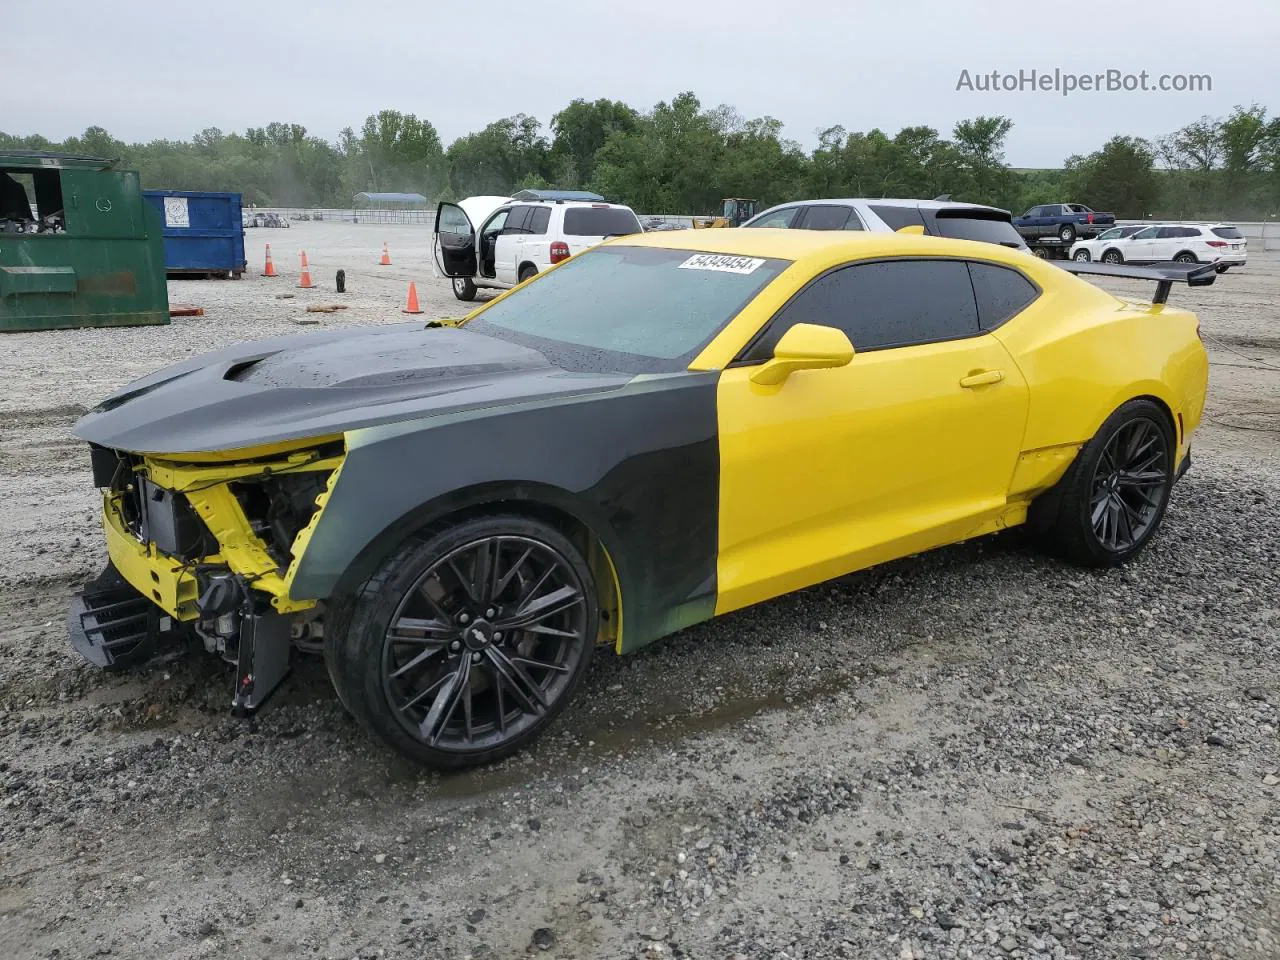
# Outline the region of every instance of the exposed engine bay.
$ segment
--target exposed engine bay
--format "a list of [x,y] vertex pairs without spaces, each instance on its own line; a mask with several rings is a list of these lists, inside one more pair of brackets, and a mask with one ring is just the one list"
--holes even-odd
[[124,669],[176,651],[197,640],[209,651],[238,666],[233,709],[254,710],[287,674],[291,647],[317,652],[322,636],[322,610],[318,604],[289,602],[287,587],[296,541],[316,516],[343,452],[341,441],[316,448],[239,463],[173,464],[94,445],[91,449],[94,483],[102,489],[111,566],[79,595],[68,620],[74,644],[86,658],[107,669]]

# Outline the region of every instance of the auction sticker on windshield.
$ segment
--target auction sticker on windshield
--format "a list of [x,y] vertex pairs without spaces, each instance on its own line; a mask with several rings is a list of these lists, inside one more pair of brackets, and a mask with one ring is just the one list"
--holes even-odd
[[679,265],[680,269],[693,269],[735,273],[740,274],[749,274],[753,272],[765,263],[765,259],[736,256],[709,254],[695,254]]

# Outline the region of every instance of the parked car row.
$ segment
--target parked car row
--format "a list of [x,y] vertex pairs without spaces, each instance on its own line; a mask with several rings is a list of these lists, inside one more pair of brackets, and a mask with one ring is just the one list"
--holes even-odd
[[1136,224],[1114,227],[1091,239],[1078,241],[1070,247],[1070,258],[1079,261],[1098,261],[1109,264],[1166,262],[1197,263],[1214,263],[1219,273],[1224,273],[1233,266],[1243,266],[1247,259],[1247,240],[1237,226],[1224,223],[1208,224]]
[[[772,206],[743,223],[741,227],[830,231],[909,232],[992,243],[1045,256],[1111,264],[1167,262],[1214,263],[1220,273],[1246,262],[1247,242],[1237,227],[1227,224],[1144,224],[1116,226],[1115,215],[1072,202],[1034,206],[1019,218],[1000,208],[946,200],[840,198],[789,202]],[[455,297],[464,301],[474,300],[480,288],[509,289],[552,266],[613,236],[677,229],[662,218],[648,218],[643,225],[628,206],[608,203],[594,195],[553,191],[523,191],[514,197],[482,196],[439,204],[433,253],[440,272],[452,279]]]

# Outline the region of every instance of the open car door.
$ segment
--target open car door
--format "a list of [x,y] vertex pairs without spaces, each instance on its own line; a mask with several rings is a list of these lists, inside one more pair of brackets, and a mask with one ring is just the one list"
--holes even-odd
[[466,212],[457,203],[441,202],[437,207],[435,225],[436,231],[433,249],[436,265],[445,277],[473,279],[477,274],[477,262],[475,230]]

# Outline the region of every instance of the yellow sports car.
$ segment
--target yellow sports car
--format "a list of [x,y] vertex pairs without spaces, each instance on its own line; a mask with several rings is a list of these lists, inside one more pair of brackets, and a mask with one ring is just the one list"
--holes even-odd
[[[233,707],[254,710],[285,675],[295,647],[323,652],[342,703],[375,735],[403,754],[434,766],[464,766],[505,756],[542,730],[577,688],[598,643],[625,653],[696,622],[894,558],[1030,522],[1050,546],[1075,563],[1105,567],[1134,557],[1157,530],[1205,405],[1207,362],[1194,314],[1166,305],[1171,282],[1212,283],[1212,267],[1058,266],[997,245],[919,236],[752,229],[622,237],[568,260],[451,324],[417,322],[253,342],[191,360],[128,385],[87,414],[75,430],[90,445],[111,565],[77,596],[68,619],[73,645],[102,667],[124,667],[187,639],[237,664]],[[1124,302],[1067,271],[1145,278],[1157,284],[1153,302]],[[466,276],[474,244],[442,248],[444,272]]]

